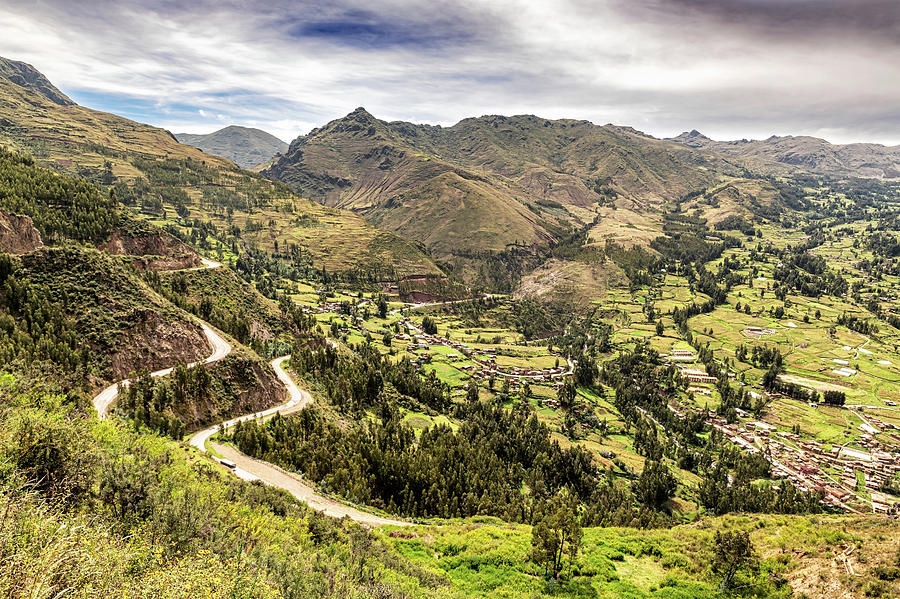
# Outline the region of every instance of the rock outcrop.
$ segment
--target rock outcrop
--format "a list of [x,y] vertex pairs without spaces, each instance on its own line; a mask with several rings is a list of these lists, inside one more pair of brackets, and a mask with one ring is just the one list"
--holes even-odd
[[195,251],[177,239],[161,231],[143,235],[130,235],[117,230],[101,248],[111,254],[118,255],[132,256],[137,267],[143,270],[154,270],[158,271],[197,267],[202,264],[200,257]]
[[15,254],[24,254],[44,247],[39,232],[34,226],[32,219],[28,216],[20,216],[8,214],[0,210],[0,250],[6,253]]

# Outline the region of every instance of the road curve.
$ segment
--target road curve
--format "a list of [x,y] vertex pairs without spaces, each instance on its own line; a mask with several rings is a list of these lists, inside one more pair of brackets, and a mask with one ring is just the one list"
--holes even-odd
[[[286,490],[296,498],[306,503],[312,508],[327,515],[337,518],[347,517],[364,525],[376,527],[385,525],[408,526],[409,522],[379,516],[340,502],[322,495],[299,476],[288,472],[270,463],[249,457],[231,446],[218,443],[210,443],[215,451],[235,464],[234,473],[244,480],[259,480],[266,484]],[[283,368],[283,362],[291,356],[283,356],[272,360],[271,365],[288,392],[289,399],[286,403],[257,413],[235,418],[196,433],[190,440],[190,444],[202,452],[206,452],[206,444],[210,437],[216,433],[234,426],[239,422],[268,419],[278,413],[286,414],[297,411],[310,404],[312,399],[308,392],[300,389]]]
[[280,380],[288,391],[289,399],[286,403],[263,411],[234,418],[195,433],[190,439],[190,444],[202,452],[206,451],[205,444],[210,437],[216,433],[233,427],[239,422],[254,420],[266,420],[278,412],[285,414],[298,410],[309,404],[312,400],[308,393],[298,387],[282,367],[283,362],[289,359],[289,354],[275,359],[270,363]]
[[[284,489],[314,509],[336,518],[346,517],[365,525],[375,527],[384,525],[409,526],[410,522],[382,517],[339,502],[320,494],[299,476],[287,472],[276,466],[247,456],[230,446],[219,444],[212,444],[216,451],[236,464],[234,474],[245,480],[259,480],[269,485]],[[288,393],[288,401],[279,406],[226,421],[198,432],[191,437],[190,445],[206,453],[206,443],[213,434],[234,426],[241,421],[268,419],[278,412],[285,414],[300,410],[311,403],[312,399],[308,392],[300,389],[281,365],[291,356],[287,355],[273,359],[271,365]],[[202,361],[188,364],[188,368],[201,364],[213,363],[226,357],[232,350],[232,345],[202,320],[198,321],[213,351]],[[126,379],[102,389],[92,400],[95,409],[101,419],[106,419],[111,405],[116,398],[120,387],[127,388],[133,381]],[[198,270],[221,267],[220,263],[204,258],[202,266],[186,270]],[[152,377],[157,378],[170,374],[175,368],[170,367],[150,373]],[[332,347],[337,347],[333,341],[327,340]]]
[[[211,354],[200,362],[189,363],[186,367],[191,368],[201,363],[208,364],[221,360],[231,352],[232,348],[227,341],[206,323],[200,322],[199,324],[203,331],[212,350]],[[119,386],[126,388],[132,383],[131,379],[126,379],[120,382],[110,385],[98,393],[93,399],[93,404],[100,418],[104,419],[108,417],[109,407],[118,395]],[[157,378],[169,375],[175,368],[170,367],[150,373],[152,377]]]

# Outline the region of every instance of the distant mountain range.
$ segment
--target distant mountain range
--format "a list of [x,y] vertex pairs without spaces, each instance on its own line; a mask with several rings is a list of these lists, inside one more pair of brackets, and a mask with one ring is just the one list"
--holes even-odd
[[[240,241],[272,252],[280,240],[284,248],[297,247],[296,251],[330,272],[382,267],[401,273],[440,273],[431,260],[412,242],[367,224],[361,216],[346,211],[327,208],[291,193],[284,185],[240,168],[227,159],[179,142],[169,131],[77,105],[65,96],[31,65],[0,58],[0,145],[31,156],[40,166],[71,175],[77,175],[98,184],[116,187],[121,201],[171,220],[176,217],[176,202],[182,202],[192,216],[202,218],[222,230],[240,227]],[[201,201],[216,208],[212,211],[195,209]],[[225,203],[233,214],[225,220]]]
[[232,125],[208,134],[200,134],[178,133],[174,135],[180,142],[197,147],[208,153],[217,155],[229,159],[242,168],[248,168],[262,164],[270,160],[277,154],[284,152],[288,148],[288,144],[263,130]]
[[900,178],[900,146],[886,146],[872,143],[832,144],[823,139],[807,136],[772,136],[764,140],[715,141],[693,129],[670,140],[694,148],[704,149],[751,160],[754,166],[763,170],[774,162],[818,174],[837,176],[855,176],[869,178]]
[[[215,211],[207,216],[220,228],[238,222],[246,239],[265,249],[296,247],[332,271],[374,264],[401,266],[404,273],[437,272],[437,265],[470,283],[511,290],[520,276],[536,269],[562,241],[579,231],[590,245],[648,246],[666,230],[667,212],[689,210],[712,226],[733,215],[762,221],[778,217],[791,203],[771,175],[811,174],[832,176],[899,177],[898,149],[872,144],[835,145],[810,137],[775,137],[761,141],[716,142],[695,131],[665,141],[624,126],[594,124],[583,120],[550,120],[531,115],[469,117],[450,127],[383,121],[360,108],[286,144],[261,130],[232,126],[207,135],[178,134],[76,105],[30,65],[0,58],[0,141],[34,156],[42,165],[90,178],[98,183],[149,180],[152,190],[138,201],[174,212],[180,202],[191,212],[198,197],[226,202],[237,210],[232,222]],[[568,280],[585,280],[597,274],[568,264]],[[234,166],[263,168],[261,176]],[[257,202],[270,212],[256,215]],[[303,197],[292,196],[279,180]]]
[[373,223],[424,243],[437,258],[452,261],[463,254],[504,250],[512,246],[534,248],[549,247],[572,230],[602,220],[613,238],[632,238],[640,231],[622,224],[636,214],[637,220],[657,217],[663,204],[691,191],[718,182],[722,176],[741,176],[744,168],[731,158],[652,138],[626,127],[598,126],[586,121],[545,119],[534,116],[490,116],[466,119],[451,127],[381,121],[362,108],[298,138],[263,173],[288,184],[298,193],[328,205],[358,211]]

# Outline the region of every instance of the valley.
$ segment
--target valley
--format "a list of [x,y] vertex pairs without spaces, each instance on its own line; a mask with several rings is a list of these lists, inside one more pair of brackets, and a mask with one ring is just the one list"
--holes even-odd
[[[900,512],[900,344],[900,184],[884,169],[877,177],[858,165],[867,147],[835,148],[841,164],[788,159],[759,143],[722,146],[696,133],[662,140],[628,127],[532,116],[468,118],[448,127],[379,120],[361,107],[284,146],[238,128],[186,146],[166,131],[79,106],[30,66],[2,59],[0,74],[0,511],[0,591],[23,587],[36,597],[123,592],[123,596],[360,597],[889,597],[900,591],[900,548],[894,533]],[[887,160],[893,150],[877,147],[872,161]],[[235,155],[252,138],[261,147]],[[723,564],[730,551],[747,553]]]

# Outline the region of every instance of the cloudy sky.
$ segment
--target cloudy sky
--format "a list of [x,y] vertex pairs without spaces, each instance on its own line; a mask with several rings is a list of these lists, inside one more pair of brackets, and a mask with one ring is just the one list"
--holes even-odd
[[900,0],[446,0],[440,3],[418,0],[271,0],[196,0],[189,2],[161,0],[0,0],[0,56],[30,62],[79,103],[178,131],[206,133],[231,123],[263,128],[287,141],[361,105],[382,119],[451,124],[470,115],[530,113],[628,125],[661,137],[696,128],[715,139],[764,138],[772,134],[813,134],[837,142],[866,141],[900,144]]

